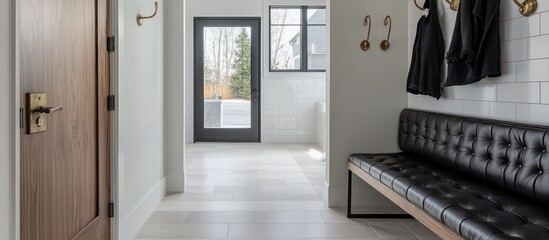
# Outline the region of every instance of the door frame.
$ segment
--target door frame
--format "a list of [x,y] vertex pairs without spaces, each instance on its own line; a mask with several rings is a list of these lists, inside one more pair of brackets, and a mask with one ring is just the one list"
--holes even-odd
[[[9,150],[11,158],[10,165],[10,212],[9,233],[10,239],[20,240],[21,236],[20,232],[21,228],[20,215],[21,208],[20,204],[21,198],[20,194],[21,188],[21,183],[20,179],[21,175],[20,162],[21,149],[20,138],[21,131],[20,127],[21,117],[20,113],[21,101],[21,94],[20,90],[21,82],[20,60],[21,12],[21,5],[19,0],[9,0],[8,7],[12,9],[10,17],[13,23],[11,29],[12,37],[10,46],[14,46],[10,54],[13,62],[11,74],[13,81],[11,81],[11,102],[8,104],[14,108],[8,113],[12,113],[10,125],[14,129],[10,132],[11,140],[11,146]],[[111,54],[104,52],[96,57],[98,62],[100,58],[104,58],[106,62],[103,67],[105,70],[103,74],[105,78],[103,82],[98,83],[98,104],[106,107],[98,113],[98,118],[103,115],[106,119],[104,129],[104,134],[99,134],[98,139],[108,140],[105,151],[107,166],[106,176],[108,181],[107,197],[111,201],[115,200],[118,192],[118,175],[115,166],[118,166],[117,158],[113,157],[117,150],[114,134],[117,127],[114,123],[114,117],[119,112],[115,111],[108,111],[106,108],[107,101],[106,96],[114,93],[117,89],[113,88],[118,80],[116,73],[118,69],[116,64],[117,54]],[[106,37],[111,36],[114,28],[118,22],[118,0],[103,0],[105,9],[102,11],[98,11],[97,16],[103,15],[106,23],[102,32],[98,31],[98,37],[104,35],[104,41],[100,45],[106,49]],[[117,213],[115,217],[109,219],[109,226],[110,236],[112,240],[117,239],[118,225],[113,223],[117,221]],[[98,78],[100,79],[100,74],[98,70]],[[100,125],[98,131],[102,130]]]
[[[236,137],[232,134],[222,134],[217,136],[201,139],[205,141],[242,142],[261,142],[261,86],[262,68],[261,64],[262,50],[262,41],[261,37],[262,33],[262,22],[261,17],[234,17],[194,17],[192,25],[195,26],[192,35],[194,48],[193,53],[193,64],[194,68],[192,81],[194,86],[193,97],[194,102],[193,107],[194,122],[193,126],[194,136],[194,142],[198,142],[199,128],[197,127],[203,126],[203,115],[204,109],[203,105],[198,105],[204,102],[203,94],[196,94],[204,91],[199,87],[204,85],[196,84],[196,79],[199,77],[203,78],[204,74],[202,73],[203,69],[201,68],[204,64],[198,64],[196,60],[199,57],[205,55],[197,50],[199,42],[196,41],[196,34],[199,29],[197,21],[222,21],[229,26],[238,21],[257,21],[257,36],[251,35],[251,43],[255,41],[257,44],[255,51],[252,46],[252,73],[252,83],[256,77],[257,99],[257,112],[254,116],[254,108],[252,108],[251,117],[252,128],[248,135],[242,134]],[[233,130],[233,132],[240,130],[238,129],[224,129],[229,131]],[[254,123],[257,127],[256,131],[253,130]],[[206,129],[202,128],[202,132],[207,131]],[[257,60],[255,63],[253,54]],[[255,74],[253,69],[257,69]],[[200,42],[204,45],[203,41]]]

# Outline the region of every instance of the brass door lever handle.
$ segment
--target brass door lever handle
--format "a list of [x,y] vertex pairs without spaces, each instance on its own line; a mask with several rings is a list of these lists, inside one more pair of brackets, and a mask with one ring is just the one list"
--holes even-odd
[[27,112],[26,116],[27,120],[27,134],[34,134],[43,132],[47,131],[47,126],[48,124],[47,119],[49,114],[64,110],[62,106],[47,107],[47,93],[34,93],[26,93],[27,101],[26,100],[27,108]]
[[63,107],[61,106],[57,106],[53,107],[41,107],[34,112],[38,113],[42,113],[49,114],[61,111],[63,110]]

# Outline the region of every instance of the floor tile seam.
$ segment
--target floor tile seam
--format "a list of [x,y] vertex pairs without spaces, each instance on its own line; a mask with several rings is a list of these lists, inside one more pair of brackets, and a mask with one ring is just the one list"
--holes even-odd
[[[400,237],[382,237],[380,233],[371,225],[371,222],[366,223],[370,226],[379,237],[381,239],[385,239],[398,238],[402,238]],[[399,220],[398,219],[398,223],[402,224],[412,235],[415,239],[412,240],[417,240],[421,239],[403,223]]]
[[417,239],[421,239],[421,237],[414,232],[416,231],[414,231],[406,224],[401,220],[399,220],[400,223],[406,227],[404,228],[407,228]]
[[309,183],[317,193],[320,197],[322,200],[322,195],[314,186],[314,185],[308,175],[306,175],[303,169],[298,163],[298,162],[295,158],[293,154],[291,154],[291,151],[287,148],[286,148],[290,154],[292,158],[298,166],[303,174],[307,179],[307,180]]
[[318,211],[318,212],[326,224],[327,223],[329,222],[327,221],[326,218],[322,212],[323,211]]
[[378,231],[372,226],[370,222],[367,222],[367,224],[376,234],[380,239],[384,239],[383,238],[379,232],[378,234]]

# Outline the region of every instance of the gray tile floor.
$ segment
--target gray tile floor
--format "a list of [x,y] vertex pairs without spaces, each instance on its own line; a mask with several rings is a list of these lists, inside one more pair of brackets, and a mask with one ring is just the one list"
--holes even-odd
[[277,239],[286,240],[309,239],[353,240],[406,239],[439,239],[430,231],[414,220],[350,220],[346,218],[344,209],[328,209],[323,199],[325,167],[317,158],[318,150],[314,145],[252,144],[195,144],[187,146],[187,192],[183,194],[168,194],[135,238],[141,240],[180,239]]

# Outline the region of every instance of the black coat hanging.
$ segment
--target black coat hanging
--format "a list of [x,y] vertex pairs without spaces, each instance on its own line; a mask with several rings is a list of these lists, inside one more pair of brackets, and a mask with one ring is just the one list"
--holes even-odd
[[445,87],[471,84],[477,82],[486,77],[501,77],[500,48],[500,0],[468,0],[461,2],[457,16],[456,23],[449,51],[447,55],[448,63],[448,74]]
[[426,0],[424,4],[424,14],[419,21],[417,25],[417,34],[415,40],[410,68],[407,81],[407,92],[414,94],[424,95],[428,95],[438,99],[441,97],[441,69],[444,58],[445,48],[444,39],[438,16],[437,0]]

